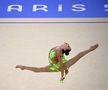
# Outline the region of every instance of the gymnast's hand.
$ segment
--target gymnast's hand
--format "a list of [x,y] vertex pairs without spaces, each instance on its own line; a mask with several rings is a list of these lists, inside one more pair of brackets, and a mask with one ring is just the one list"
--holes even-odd
[[69,71],[67,68],[65,71],[65,75],[66,75],[70,72]]

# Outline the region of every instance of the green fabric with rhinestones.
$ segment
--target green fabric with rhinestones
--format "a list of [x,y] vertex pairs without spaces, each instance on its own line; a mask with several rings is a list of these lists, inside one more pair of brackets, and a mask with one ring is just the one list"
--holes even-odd
[[[56,63],[58,64],[53,64],[52,61],[56,54],[56,51],[53,49],[52,49],[49,54],[49,62],[51,66],[50,67],[51,70],[56,71],[60,71],[58,69],[60,66],[60,62]],[[62,62],[65,63],[67,62],[66,55],[64,54],[62,54]]]

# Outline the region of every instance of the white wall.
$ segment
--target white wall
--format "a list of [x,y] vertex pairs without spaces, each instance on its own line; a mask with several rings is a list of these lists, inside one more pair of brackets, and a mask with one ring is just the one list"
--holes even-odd
[[[108,24],[103,23],[69,23],[60,24],[62,23],[49,24],[51,23],[45,24],[16,24],[12,24],[6,23],[8,24],[0,24],[0,90],[107,90],[108,88],[108,69],[107,71],[108,65],[108,39],[107,41],[108,35]],[[17,64],[21,64],[30,66],[34,66],[38,67],[47,65],[48,63],[48,51],[54,46],[62,44],[62,43],[66,41],[72,46],[72,50],[69,57],[67,58],[70,58],[77,54],[79,51],[87,49],[91,45],[97,43],[100,45],[98,49],[84,57],[72,67],[71,66],[70,71],[66,79],[64,84],[60,84],[59,81],[60,73],[36,73],[28,71],[22,71],[18,69],[14,69]]]

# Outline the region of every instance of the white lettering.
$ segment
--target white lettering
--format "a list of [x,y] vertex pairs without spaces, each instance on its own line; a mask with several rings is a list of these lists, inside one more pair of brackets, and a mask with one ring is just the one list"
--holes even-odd
[[11,12],[13,10],[17,10],[15,11],[21,12],[22,10],[22,6],[20,5],[13,4],[15,5],[9,5],[7,9],[7,12]]
[[105,4],[104,7],[107,8],[103,11],[108,11],[108,4]]
[[83,7],[85,7],[85,5],[81,4],[75,4],[71,6],[75,9],[72,9],[72,11],[77,11],[75,12],[84,11],[87,9]]
[[33,5],[33,12],[40,11],[41,10],[45,12],[49,11],[47,9],[48,6],[47,5],[37,4],[35,5]]
[[62,4],[59,4],[58,7],[58,12],[62,12]]

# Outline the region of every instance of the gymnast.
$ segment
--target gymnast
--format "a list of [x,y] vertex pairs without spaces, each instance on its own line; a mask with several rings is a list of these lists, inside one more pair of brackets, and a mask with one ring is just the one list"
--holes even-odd
[[85,50],[80,52],[75,56],[68,60],[67,61],[66,56],[68,56],[70,51],[71,51],[71,48],[69,44],[65,42],[65,43],[62,44],[62,45],[54,47],[49,51],[49,56],[48,54],[49,61],[49,65],[48,65],[44,67],[32,67],[21,65],[17,65],[16,68],[20,68],[22,70],[29,70],[31,71],[40,73],[41,72],[61,72],[61,75],[60,82],[63,83],[66,76],[69,72],[69,68],[79,60],[80,60],[80,58],[84,56],[90,52],[95,50],[99,45],[97,44],[94,45],[89,47],[89,48]]

